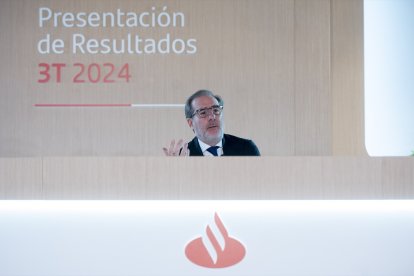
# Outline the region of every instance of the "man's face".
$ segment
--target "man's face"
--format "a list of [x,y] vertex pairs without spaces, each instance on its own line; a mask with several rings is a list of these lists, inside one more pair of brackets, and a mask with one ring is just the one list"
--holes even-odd
[[[224,126],[223,119],[223,114],[215,115],[209,110],[208,116],[204,118],[200,118],[197,114],[191,118],[187,119],[189,126],[191,127],[198,138],[205,143],[211,146],[216,145],[223,137],[223,132]],[[217,100],[213,97],[207,96],[201,96],[194,99],[192,103],[192,107],[194,111],[205,108],[209,108],[216,105],[219,105]]]

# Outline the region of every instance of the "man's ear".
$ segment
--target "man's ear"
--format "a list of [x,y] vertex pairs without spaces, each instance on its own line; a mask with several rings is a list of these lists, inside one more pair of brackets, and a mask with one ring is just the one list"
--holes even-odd
[[193,125],[192,118],[187,118],[187,122],[190,128],[193,129]]

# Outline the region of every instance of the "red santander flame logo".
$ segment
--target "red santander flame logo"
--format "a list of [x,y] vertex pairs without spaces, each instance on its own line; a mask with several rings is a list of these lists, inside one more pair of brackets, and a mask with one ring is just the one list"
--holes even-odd
[[185,251],[186,257],[192,262],[200,266],[210,268],[222,268],[234,265],[240,262],[244,257],[246,253],[245,247],[238,241],[233,238],[229,237],[228,233],[217,213],[215,213],[214,220],[214,225],[207,226],[206,231],[206,236],[197,238],[192,241],[186,246]]

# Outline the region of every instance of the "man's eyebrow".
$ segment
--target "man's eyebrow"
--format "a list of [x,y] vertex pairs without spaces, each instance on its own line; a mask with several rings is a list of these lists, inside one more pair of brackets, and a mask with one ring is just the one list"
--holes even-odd
[[197,110],[200,110],[209,109],[213,107],[217,107],[217,105],[213,105],[213,106],[208,107],[204,107]]

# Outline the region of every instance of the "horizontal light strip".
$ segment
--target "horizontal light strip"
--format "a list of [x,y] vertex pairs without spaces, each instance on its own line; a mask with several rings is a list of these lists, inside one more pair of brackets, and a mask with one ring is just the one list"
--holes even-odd
[[145,108],[183,108],[185,104],[34,104],[34,107],[126,107]]
[[414,200],[283,200],[279,201],[259,200],[156,200],[131,201],[125,200],[120,201],[114,200],[67,200],[63,201],[57,200],[9,200],[5,201],[0,201],[0,212],[74,212],[113,213],[128,213],[135,212],[156,213],[183,212],[187,213],[198,212],[227,211],[243,213],[288,213],[296,212],[307,213],[338,213],[338,212],[359,214],[364,212],[373,213],[414,212]]

